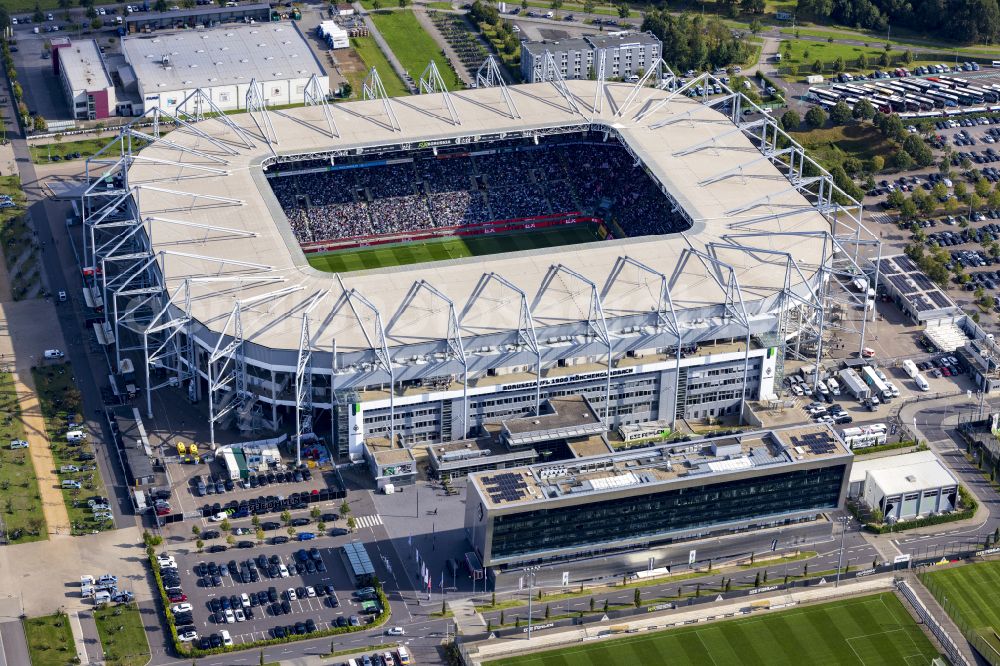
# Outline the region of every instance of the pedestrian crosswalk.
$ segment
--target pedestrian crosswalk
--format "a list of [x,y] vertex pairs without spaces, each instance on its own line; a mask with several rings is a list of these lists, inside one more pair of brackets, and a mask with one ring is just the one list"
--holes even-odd
[[878,223],[891,224],[895,224],[895,219],[887,213],[874,213],[870,215],[870,219],[874,222]]
[[377,525],[382,525],[383,523],[381,516],[377,514],[370,516],[361,516],[355,518],[356,528],[362,528],[373,527]]

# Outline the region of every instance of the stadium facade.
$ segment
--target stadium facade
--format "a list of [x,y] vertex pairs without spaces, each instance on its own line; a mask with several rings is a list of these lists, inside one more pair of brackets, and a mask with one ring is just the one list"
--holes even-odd
[[[268,112],[257,83],[246,92],[246,115],[223,116],[207,94],[196,91],[167,110],[150,109],[143,120],[156,119],[153,131],[134,124],[88,164],[89,184],[83,198],[85,243],[82,261],[92,303],[104,309],[94,320],[118,358],[133,358],[145,379],[147,411],[152,414],[152,391],[176,386],[207,407],[214,445],[216,428],[237,427],[242,434],[293,428],[296,438],[326,437],[341,458],[360,459],[365,439],[385,438],[397,446],[465,438],[481,423],[534,411],[543,399],[572,393],[585,395],[608,424],[742,415],[745,401],[773,394],[786,356],[821,357],[823,335],[838,324],[826,315],[838,293],[831,285],[877,269],[878,239],[861,225],[861,209],[762,112],[737,92],[698,100],[686,95],[704,76],[679,87],[669,74],[654,88],[651,67],[638,85],[592,81],[564,81],[551,57],[539,83],[506,87],[489,60],[476,89],[387,100],[375,73],[368,78],[365,100],[331,107],[313,82],[304,88],[304,108]],[[540,145],[552,137],[596,133],[626,149],[663,193],[663,202],[686,220],[686,232],[342,274],[323,273],[310,267],[266,181],[269,168],[302,161],[382,160],[504,141]]]
[[715,534],[785,525],[811,519],[842,506],[847,493],[853,455],[827,424],[820,424],[741,434],[733,437],[674,443],[566,461],[472,474],[467,485],[465,532],[485,567],[519,566],[551,560],[644,547],[659,543],[708,537]]

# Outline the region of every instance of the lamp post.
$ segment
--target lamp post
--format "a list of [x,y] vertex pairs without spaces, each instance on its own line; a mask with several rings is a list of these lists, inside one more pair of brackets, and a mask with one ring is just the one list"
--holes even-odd
[[838,567],[836,576],[835,587],[839,587],[839,582],[843,563],[844,545],[847,527],[851,519],[849,516],[844,516],[839,519],[841,521],[843,526],[839,557],[838,562]]
[[532,609],[533,589],[533,585],[536,573],[541,567],[539,566],[534,566],[530,567],[526,567],[525,572],[528,577],[529,587],[528,614],[527,636],[527,640],[531,640],[532,624]]

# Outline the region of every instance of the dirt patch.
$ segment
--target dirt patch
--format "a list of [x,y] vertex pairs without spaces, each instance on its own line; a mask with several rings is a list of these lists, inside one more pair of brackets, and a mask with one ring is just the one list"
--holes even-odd
[[55,470],[55,463],[51,452],[39,401],[30,372],[14,374],[15,386],[19,397],[26,438],[29,443],[29,449],[36,474],[43,507],[43,511],[50,534],[70,534],[71,526],[60,485],[60,480]]

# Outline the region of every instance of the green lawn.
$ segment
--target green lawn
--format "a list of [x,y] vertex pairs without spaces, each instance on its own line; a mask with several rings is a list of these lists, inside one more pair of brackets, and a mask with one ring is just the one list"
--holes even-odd
[[[60,160],[69,159],[85,159],[95,154],[103,148],[114,139],[114,135],[109,132],[104,137],[93,139],[87,139],[75,141],[57,141],[45,144],[31,145],[30,150],[33,163],[40,164],[47,164],[50,160],[50,156],[58,156]],[[80,152],[81,158],[66,158],[67,154]],[[133,139],[133,148],[136,145]],[[111,151],[112,155],[116,153]]]
[[[389,97],[404,96],[409,94],[408,90],[391,65],[373,37],[351,37],[351,43],[369,71],[373,66],[377,71]],[[368,72],[363,72],[354,80],[350,80],[354,96],[360,99],[362,95],[362,83]]]
[[793,131],[789,134],[804,147],[810,156],[829,169],[841,164],[849,157],[854,157],[862,161],[869,160],[876,155],[882,155],[888,163],[894,151],[890,143],[869,123],[849,123],[848,125],[802,131]]
[[[9,445],[10,440],[24,438],[24,426],[19,403],[11,374],[6,372],[0,372],[0,448],[0,515],[9,540],[14,544],[47,539],[47,530],[36,475],[29,452],[25,449],[10,450]],[[12,538],[19,530],[20,537]]]
[[[790,25],[786,28],[782,27],[780,31],[782,35],[794,35],[816,37],[825,39],[830,38],[866,42],[873,46],[883,47],[886,42],[885,35],[872,33],[833,28],[809,28],[797,27],[793,30]],[[958,46],[944,42],[931,40],[911,39],[894,39],[888,40],[893,49],[902,50],[928,49],[941,50],[972,55],[989,56],[996,53],[996,49],[986,45]]]
[[454,70],[442,53],[441,47],[420,24],[411,10],[399,11],[373,13],[371,17],[393,52],[414,82],[418,82],[421,75],[431,59],[435,61],[445,84],[449,90],[455,90],[463,86]]
[[311,266],[320,270],[331,272],[346,272],[451,259],[598,241],[598,237],[589,225],[576,225],[571,227],[536,231],[462,238],[456,237],[432,241],[396,244],[390,246],[307,255]]
[[990,561],[933,572],[921,574],[920,578],[966,635],[977,634],[1000,655],[1000,604],[997,597],[1000,592],[1000,561]]
[[785,666],[852,664],[863,666],[926,666],[938,655],[929,641],[892,593],[874,595],[738,619],[647,634],[631,638],[591,643],[559,650],[487,662],[487,666],[604,666],[608,664],[668,664],[672,666]]
[[72,473],[60,474],[61,479],[74,479],[82,482],[82,490],[62,490],[63,495],[74,534],[88,533],[94,530],[113,529],[112,521],[95,521],[85,499],[92,495],[106,496],[105,486],[95,460],[81,461],[77,456],[83,453],[93,453],[93,444],[88,440],[78,446],[71,446],[65,439],[68,421],[82,422],[82,397],[73,380],[73,367],[67,363],[35,367],[33,373],[37,392],[51,446],[56,470],[63,465],[92,466],[93,469]]
[[75,663],[76,655],[75,645],[67,616],[64,613],[40,617],[23,619],[23,625],[30,654],[31,666],[68,666],[68,664]]
[[[791,56],[787,56],[786,48],[783,43],[780,51],[783,57],[781,67],[796,66],[808,66],[818,60],[826,65],[825,74],[833,72],[832,65],[839,57],[844,59],[847,71],[858,71],[858,58],[863,52],[868,61],[864,70],[868,71],[879,67],[879,59],[885,50],[877,43],[870,47],[796,39],[787,40],[791,45]],[[892,66],[899,66],[902,50],[894,50],[889,53]],[[922,64],[940,63],[940,59],[933,60],[915,60],[905,66],[909,68]]]
[[25,200],[25,195],[21,186],[19,176],[13,175],[7,176],[0,176],[0,194],[8,195],[12,197],[16,205],[16,207],[0,209],[0,223],[6,224],[10,220],[16,217],[22,213]]
[[107,666],[143,666],[151,657],[140,612],[136,603],[127,605],[109,606],[97,609],[94,614]]

